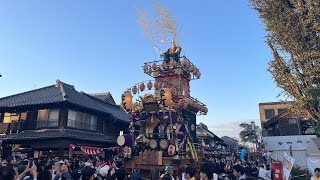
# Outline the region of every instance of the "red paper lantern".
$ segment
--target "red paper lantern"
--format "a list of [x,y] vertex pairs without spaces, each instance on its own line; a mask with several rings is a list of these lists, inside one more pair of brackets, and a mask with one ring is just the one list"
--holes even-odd
[[207,106],[206,108],[205,106],[203,111],[206,115],[208,111],[208,110]]
[[195,68],[192,64],[189,69],[192,73],[194,69]]
[[198,69],[196,68],[194,68],[193,73],[194,74],[196,75],[198,71]]
[[133,86],[132,89],[133,94],[136,94],[138,89],[137,90],[137,86]]
[[175,67],[177,63],[176,62],[175,60],[171,59],[170,61],[170,65],[173,69]]
[[152,89],[153,85],[151,81],[149,81],[147,85],[148,90]]
[[152,68],[153,70],[157,70],[158,67],[157,67],[156,63],[153,63]]
[[144,91],[145,87],[145,85],[146,84],[142,83],[140,85],[140,90],[143,91]]
[[163,69],[167,69],[167,65],[164,61],[161,66],[162,66]]
[[188,59],[184,58],[181,63],[183,67],[184,66],[186,68],[188,68],[188,63],[189,65]]
[[157,89],[161,88],[160,87],[160,83],[159,82],[155,82],[154,84],[154,88]]
[[148,70],[148,65],[146,63],[143,67],[144,72],[147,72]]

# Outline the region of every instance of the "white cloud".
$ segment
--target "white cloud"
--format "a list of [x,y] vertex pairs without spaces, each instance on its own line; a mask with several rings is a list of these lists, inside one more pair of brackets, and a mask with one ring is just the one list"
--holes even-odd
[[227,123],[212,124],[212,122],[203,121],[203,123],[207,125],[210,131],[211,131],[215,134],[220,137],[225,136],[234,137],[238,139],[239,138],[239,134],[241,130],[239,126],[239,124],[243,123],[244,122],[251,123],[249,122],[254,121],[256,125],[260,126],[260,121],[258,120],[241,120],[243,121],[225,122]]

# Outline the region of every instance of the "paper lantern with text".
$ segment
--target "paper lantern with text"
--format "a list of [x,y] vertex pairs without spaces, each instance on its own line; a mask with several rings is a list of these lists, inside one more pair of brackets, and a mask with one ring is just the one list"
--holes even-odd
[[154,88],[157,89],[161,88],[160,87],[160,83],[159,82],[155,82],[154,84]]
[[153,86],[152,82],[150,80],[147,84],[148,91],[149,90],[151,90]]
[[143,91],[144,91],[145,87],[145,85],[146,84],[142,83],[140,85],[140,90]]
[[131,110],[132,108],[132,94],[129,92],[125,92],[124,94],[123,92],[122,99],[122,106],[123,106],[125,110]]
[[137,86],[133,86],[132,89],[133,94],[136,94],[138,89],[137,90]]
[[162,102],[164,106],[169,106],[173,104],[172,99],[171,89],[169,88],[162,88],[160,91],[160,95]]

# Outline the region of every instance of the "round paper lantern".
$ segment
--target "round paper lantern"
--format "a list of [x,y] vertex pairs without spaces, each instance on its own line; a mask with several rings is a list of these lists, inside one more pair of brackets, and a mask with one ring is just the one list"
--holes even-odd
[[124,94],[123,92],[122,99],[122,106],[125,108],[123,109],[130,110],[132,109],[132,96],[131,92],[125,92]]
[[169,88],[162,88],[160,91],[160,95],[163,102],[164,107],[165,106],[169,106],[173,104],[172,99],[171,89]]
[[201,112],[204,112],[204,106],[201,106],[200,109]]
[[152,68],[153,70],[157,70],[158,67],[157,67],[156,63],[153,63]]
[[201,77],[201,73],[202,72],[198,71],[196,76],[198,77],[196,78],[200,78]]
[[160,83],[159,82],[155,82],[154,84],[154,88],[157,89],[159,89],[160,85]]
[[142,83],[140,85],[140,90],[143,91],[144,91],[145,87],[145,85],[146,84]]
[[132,89],[133,94],[136,94],[138,89],[137,90],[137,86],[133,86]]
[[194,74],[196,75],[198,71],[198,69],[196,68],[194,68],[193,73]]
[[190,65],[189,69],[192,73],[195,67],[192,65]]
[[162,67],[162,69],[167,69],[167,65],[164,61],[161,65]]
[[151,81],[149,81],[147,85],[148,90],[152,89],[153,85]]
[[146,63],[143,67],[144,72],[147,72],[148,70],[148,65]]
[[174,145],[170,145],[168,148],[168,155],[172,156],[173,154],[174,156],[175,150],[175,146]]
[[187,58],[184,58],[181,63],[183,67],[188,68],[188,65],[189,63]]
[[170,67],[174,68],[176,65],[177,64],[175,60],[171,59],[170,62]]
[[203,111],[206,115],[208,112],[208,108],[206,107],[205,106]]

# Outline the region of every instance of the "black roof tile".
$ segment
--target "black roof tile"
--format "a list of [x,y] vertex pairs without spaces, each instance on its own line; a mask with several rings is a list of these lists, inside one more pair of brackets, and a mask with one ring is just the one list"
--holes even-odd
[[68,129],[60,128],[62,129],[54,129],[34,130],[29,130],[23,131],[19,133],[14,133],[7,135],[3,137],[2,138],[3,141],[10,140],[29,140],[42,138],[43,139],[62,138],[66,138],[84,140],[95,141],[99,142],[116,143],[116,138],[107,136],[101,133],[88,132],[84,131]]

